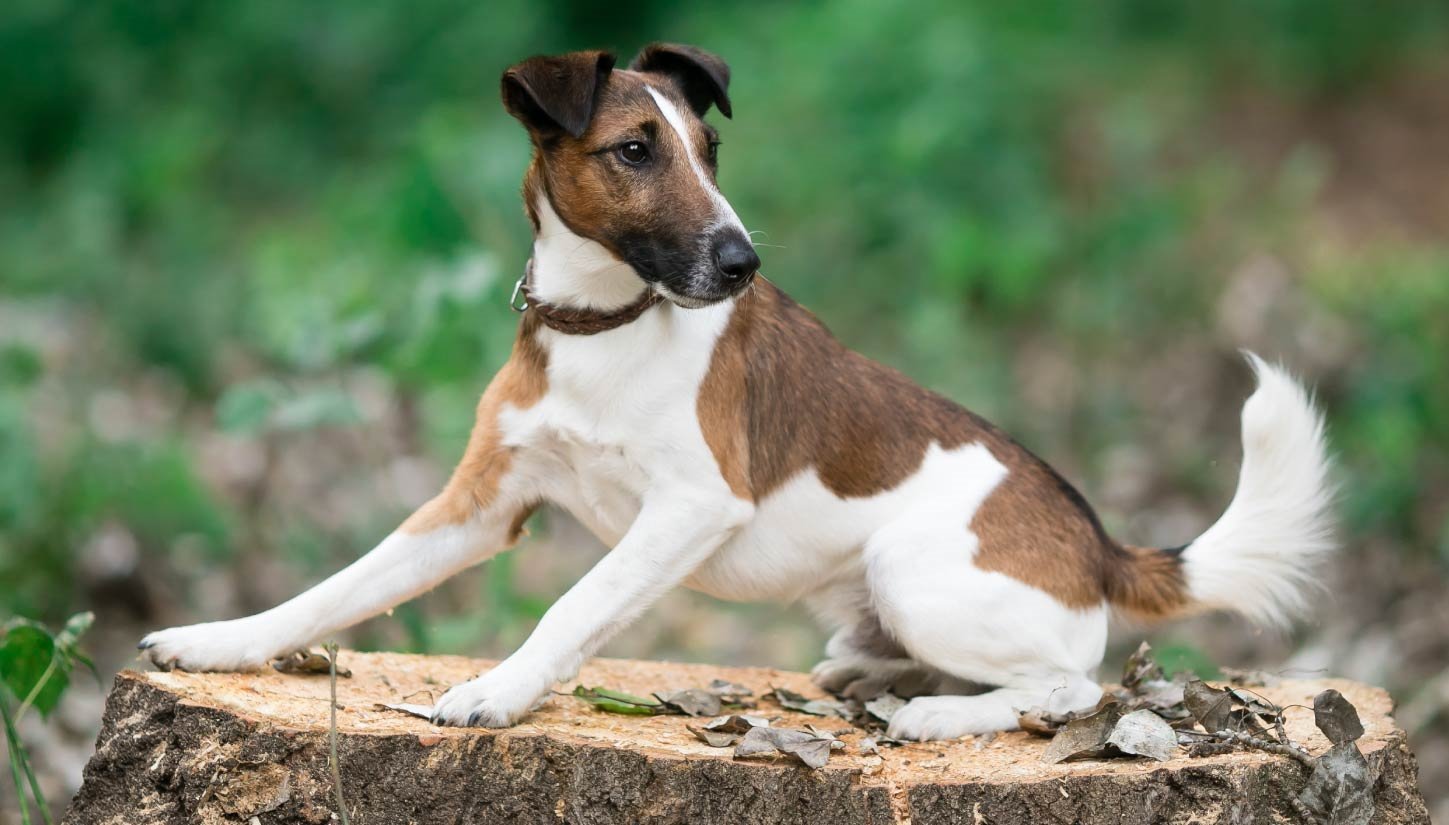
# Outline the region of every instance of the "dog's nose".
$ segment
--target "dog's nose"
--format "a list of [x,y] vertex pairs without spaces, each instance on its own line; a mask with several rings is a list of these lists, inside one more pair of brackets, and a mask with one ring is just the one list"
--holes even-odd
[[761,262],[753,247],[746,238],[739,236],[728,236],[715,243],[714,254],[716,267],[726,281],[738,281],[755,273],[758,269]]

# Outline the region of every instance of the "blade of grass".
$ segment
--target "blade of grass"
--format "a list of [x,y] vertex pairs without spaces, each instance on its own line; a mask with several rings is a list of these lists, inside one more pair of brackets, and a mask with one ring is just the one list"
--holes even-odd
[[[0,697],[0,717],[3,717],[6,739],[9,750],[11,772],[20,809],[22,825],[31,825],[29,805],[27,800],[25,783],[22,777],[22,766],[26,761],[23,748],[4,699]],[[37,804],[44,804],[37,800]]]
[[25,785],[20,768],[20,757],[17,752],[18,744],[12,739],[7,730],[6,739],[9,753],[12,778],[16,791],[22,825],[31,825],[31,820]]

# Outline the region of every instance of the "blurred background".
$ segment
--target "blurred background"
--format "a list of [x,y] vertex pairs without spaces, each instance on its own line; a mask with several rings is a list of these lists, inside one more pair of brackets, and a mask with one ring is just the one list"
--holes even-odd
[[[1209,673],[1222,664],[1365,679],[1394,691],[1438,819],[1449,822],[1449,12],[1430,0],[1243,0],[1210,4],[1148,0],[784,4],[722,0],[690,10],[659,0],[612,7],[531,0],[342,3],[12,0],[0,12],[0,613],[58,623],[77,609],[99,618],[86,643],[106,682],[81,674],[52,719],[27,718],[24,733],[57,808],[72,794],[93,744],[109,674],[135,663],[133,644],[146,630],[263,610],[357,557],[439,488],[464,443],[476,397],[507,356],[516,320],[506,302],[531,242],[517,193],[529,145],[496,98],[500,71],[530,54],[609,45],[625,60],[655,38],[702,44],[731,63],[736,121],[722,120],[721,185],[750,229],[762,230],[764,271],[853,345],[1002,424],[1081,487],[1119,539],[1172,546],[1191,539],[1217,516],[1232,492],[1239,456],[1237,414],[1252,385],[1238,348],[1283,360],[1318,388],[1341,464],[1343,544],[1316,616],[1289,635],[1266,635],[1219,617],[1148,632],[1168,663]],[[566,518],[543,513],[523,547],[348,635],[354,647],[504,656],[550,603],[604,551]],[[823,636],[797,608],[724,604],[681,591],[606,649],[608,655],[809,668]],[[1112,675],[1144,630],[1120,630],[1104,671]],[[0,822],[13,815],[11,788],[0,783]]]

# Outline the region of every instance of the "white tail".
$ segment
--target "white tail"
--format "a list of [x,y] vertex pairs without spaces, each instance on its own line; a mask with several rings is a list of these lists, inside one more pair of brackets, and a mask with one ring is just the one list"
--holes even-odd
[[1245,353],[1258,379],[1258,389],[1246,402],[1241,415],[1244,453],[1237,491],[1222,517],[1181,553],[1193,611],[1204,609],[1231,609],[1261,624],[1283,626],[1308,607],[1308,593],[1317,585],[1316,564],[1334,548],[1331,512],[1333,489],[1328,477],[1330,462],[1326,452],[1324,422],[1307,392],[1284,369]]

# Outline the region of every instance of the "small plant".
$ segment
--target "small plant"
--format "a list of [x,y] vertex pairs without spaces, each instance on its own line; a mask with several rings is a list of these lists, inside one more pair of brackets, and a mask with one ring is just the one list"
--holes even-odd
[[51,633],[44,625],[18,617],[5,623],[0,631],[0,710],[9,754],[12,779],[18,800],[22,825],[31,825],[31,798],[45,825],[52,823],[50,811],[30,763],[29,756],[18,734],[18,724],[32,708],[45,717],[56,707],[70,681],[70,675],[78,662],[95,673],[94,665],[78,648],[78,641],[93,623],[94,614],[86,612],[72,616],[58,633]]

